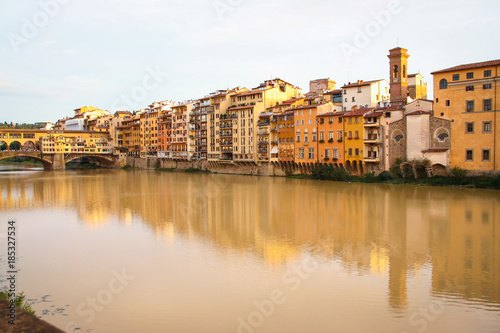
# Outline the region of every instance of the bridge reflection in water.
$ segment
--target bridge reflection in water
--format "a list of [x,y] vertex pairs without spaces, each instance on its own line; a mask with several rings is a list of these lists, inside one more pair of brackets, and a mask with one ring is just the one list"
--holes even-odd
[[[432,291],[434,295],[500,304],[500,197],[497,192],[424,187],[322,182],[276,178],[146,172],[105,171],[80,172],[78,178],[69,172],[56,176],[29,174],[21,176],[0,175],[1,210],[37,210],[48,206],[76,210],[80,221],[90,228],[100,228],[114,217],[126,224],[142,221],[158,239],[202,238],[224,251],[251,251],[271,267],[278,266],[302,256],[305,251],[323,261],[338,261],[348,271],[360,274],[388,276],[387,302],[395,313],[405,313],[408,302],[408,277],[418,275],[424,267],[432,269]],[[82,183],[81,175],[87,177]]]

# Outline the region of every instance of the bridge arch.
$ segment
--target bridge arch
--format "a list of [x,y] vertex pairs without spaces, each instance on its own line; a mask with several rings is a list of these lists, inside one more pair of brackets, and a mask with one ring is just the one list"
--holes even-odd
[[22,148],[22,144],[18,141],[12,141],[9,146],[9,150],[16,151],[21,149]]
[[14,152],[8,151],[6,151],[1,154],[0,155],[0,160],[1,160],[14,157],[26,157],[37,160],[42,162],[45,170],[51,170],[53,165],[52,160],[49,160],[44,158],[39,155],[39,153],[33,152],[26,152],[18,151]]
[[115,160],[113,157],[105,156],[97,154],[65,154],[64,159],[64,164],[65,164],[78,159],[83,158],[95,159],[96,160],[103,164],[103,165],[111,167],[115,164]]

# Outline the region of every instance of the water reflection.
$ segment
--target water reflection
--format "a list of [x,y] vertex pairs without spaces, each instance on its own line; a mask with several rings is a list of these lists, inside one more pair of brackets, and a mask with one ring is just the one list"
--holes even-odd
[[324,261],[339,261],[346,271],[358,274],[386,276],[388,280],[387,296],[390,307],[396,313],[404,313],[408,305],[408,278],[419,274],[422,267],[432,267],[432,292],[435,296],[485,302],[494,306],[500,303],[500,193],[492,191],[362,184],[352,184],[238,176],[122,171],[91,171],[58,173],[42,172],[21,175],[5,173],[0,174],[1,210],[41,209],[48,206],[75,210],[81,222],[90,228],[100,228],[114,217],[126,225],[141,220],[158,238],[167,239],[177,238],[210,240],[221,252],[245,251],[254,253],[271,268],[292,262],[307,252]]

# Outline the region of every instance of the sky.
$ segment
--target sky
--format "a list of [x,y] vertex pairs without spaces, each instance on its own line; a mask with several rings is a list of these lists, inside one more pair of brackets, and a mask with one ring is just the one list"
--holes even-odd
[[409,49],[408,73],[422,73],[428,85],[429,98],[432,98],[432,72],[460,64],[500,59],[500,45],[497,34],[500,29],[500,1],[496,0],[307,0],[45,0],[33,1],[2,0],[0,6],[0,122],[53,122],[72,115],[75,108],[90,105],[113,112],[120,110],[140,110],[155,101],[197,99],[217,90],[240,86],[252,89],[265,80],[277,77],[302,88],[304,93],[309,92],[309,80],[329,78],[337,82],[337,87],[358,80],[389,79],[388,50],[398,46]]

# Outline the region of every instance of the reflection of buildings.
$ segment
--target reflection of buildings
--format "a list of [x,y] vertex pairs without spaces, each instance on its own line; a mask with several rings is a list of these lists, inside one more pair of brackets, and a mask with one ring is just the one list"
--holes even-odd
[[433,258],[433,275],[432,286],[435,293],[450,295],[459,295],[468,299],[479,299],[494,303],[500,303],[500,209],[499,200],[491,200],[490,196],[485,193],[477,192],[474,197],[463,195],[456,195],[450,207],[450,218],[432,229],[433,250],[435,254]]
[[408,300],[407,291],[408,277],[430,261],[432,265],[432,289],[437,294],[453,294],[457,297],[481,299],[500,304],[500,241],[498,233],[500,221],[499,199],[496,192],[401,186],[306,181],[275,178],[198,174],[186,175],[177,173],[94,171],[58,174],[47,173],[18,176],[0,175],[1,210],[58,207],[76,210],[81,221],[92,228],[115,219],[127,225],[139,219],[161,238],[171,240],[181,236],[186,240],[202,239],[210,241],[224,254],[253,253],[273,267],[294,261],[306,252],[325,259],[339,261],[348,272],[387,276],[389,305],[396,312],[405,311]]

